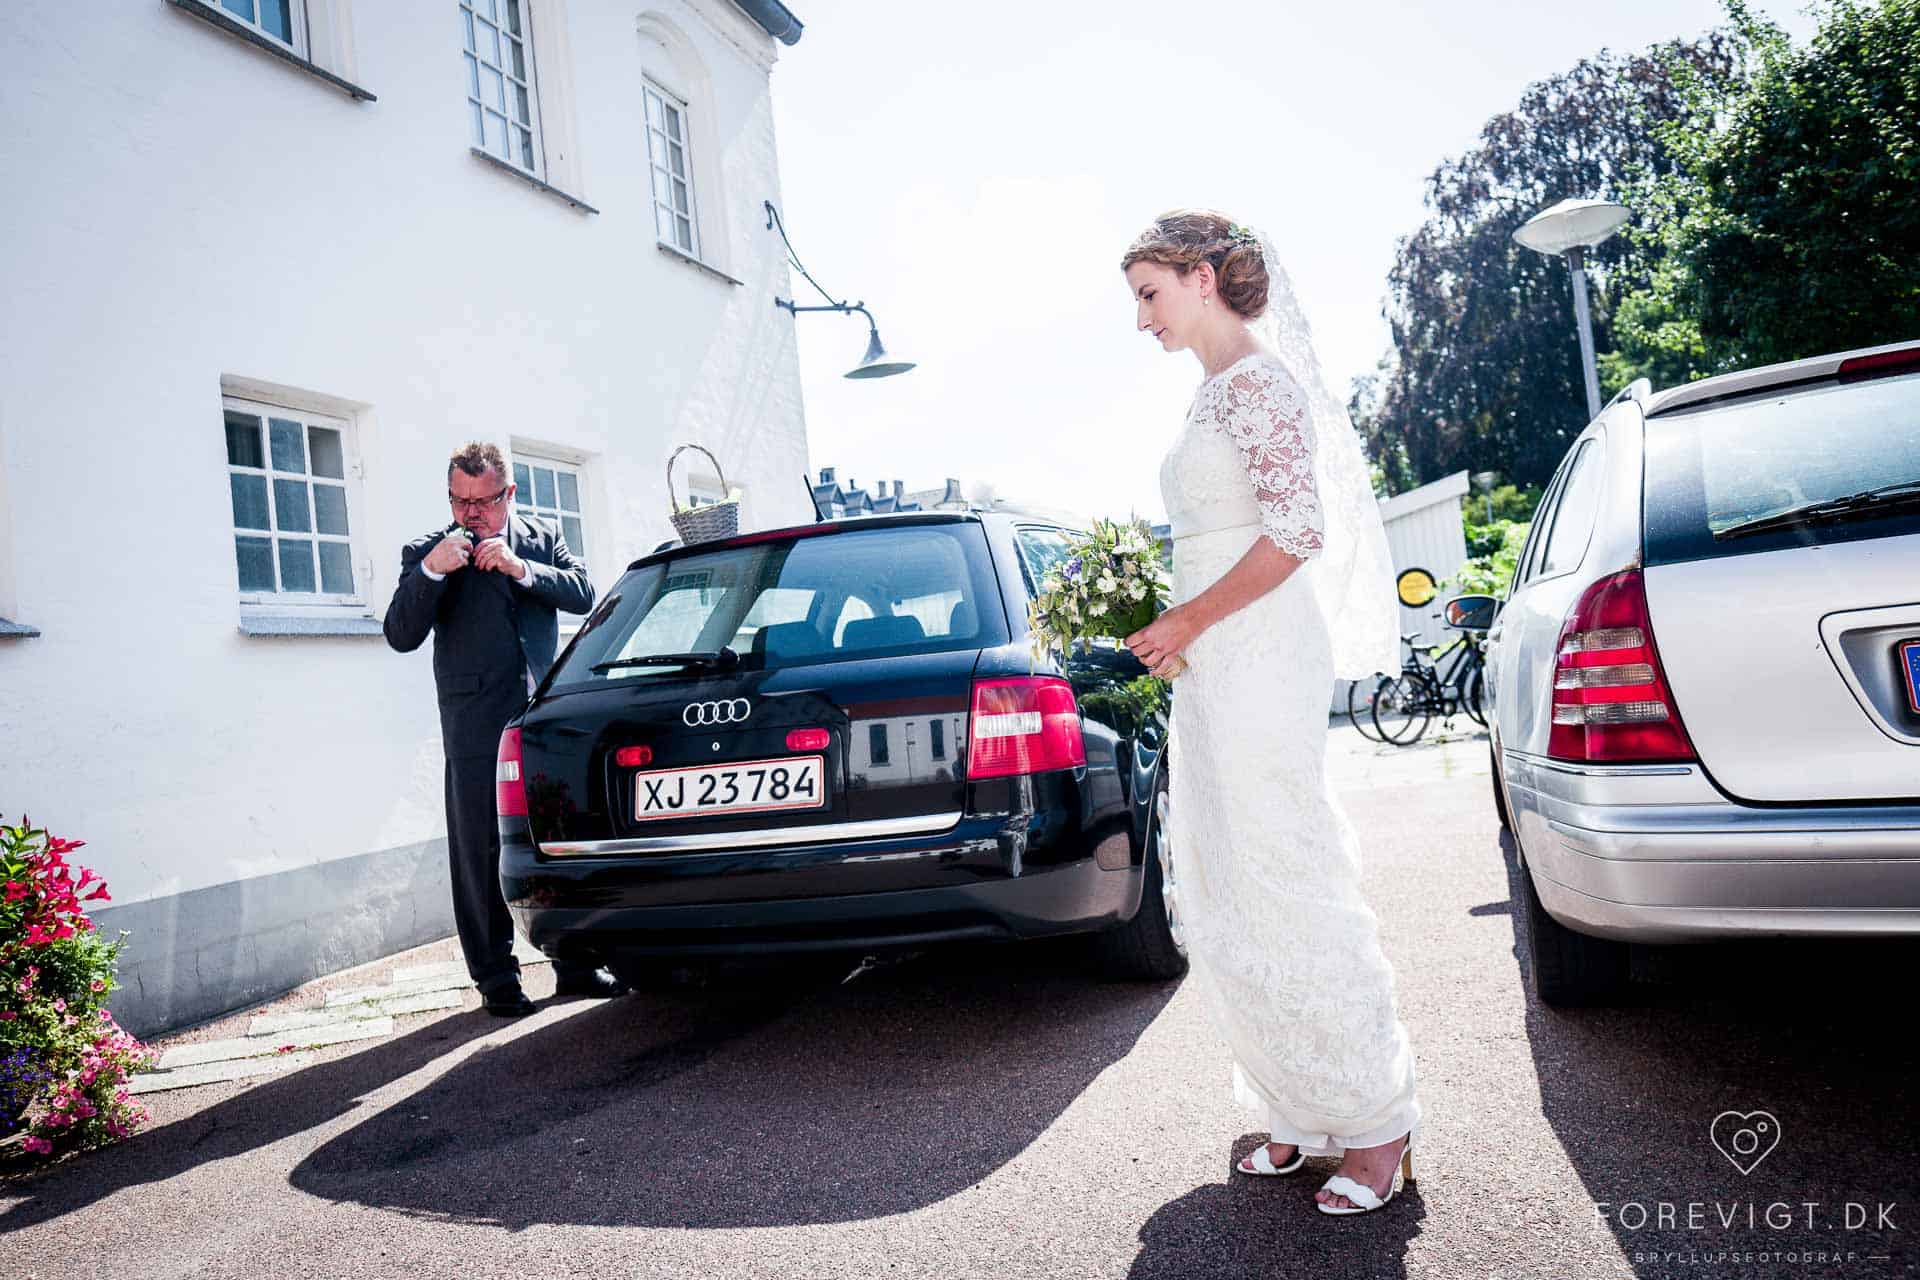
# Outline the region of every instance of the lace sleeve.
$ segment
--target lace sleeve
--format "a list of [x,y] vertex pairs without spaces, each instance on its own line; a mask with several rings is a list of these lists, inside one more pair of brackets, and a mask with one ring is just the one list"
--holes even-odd
[[1254,486],[1263,534],[1284,552],[1304,560],[1322,552],[1324,520],[1314,475],[1314,440],[1304,395],[1292,380],[1274,369],[1257,366],[1231,376],[1226,385],[1225,427]]

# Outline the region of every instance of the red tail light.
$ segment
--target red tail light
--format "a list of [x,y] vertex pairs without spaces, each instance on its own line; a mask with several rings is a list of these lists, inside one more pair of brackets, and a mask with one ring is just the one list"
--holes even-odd
[[1596,582],[1581,595],[1561,628],[1555,663],[1549,757],[1562,760],[1604,762],[1651,761],[1693,761],[1697,758],[1666,683],[1656,649],[1641,571],[1636,568]]
[[1857,356],[1843,361],[1839,367],[1836,376],[1842,379],[1851,379],[1880,376],[1909,371],[1920,367],[1920,345],[1869,355]]
[[809,728],[807,729],[796,729],[789,732],[786,738],[786,749],[797,752],[820,751],[828,748],[830,741],[829,731],[823,728]]
[[1077,704],[1070,685],[1059,677],[1032,677],[978,681],[973,685],[967,777],[977,779],[1021,775],[1085,766],[1086,756]]
[[522,775],[521,732],[518,727],[510,727],[502,732],[497,756],[496,779],[496,809],[499,816],[527,816],[528,808]]

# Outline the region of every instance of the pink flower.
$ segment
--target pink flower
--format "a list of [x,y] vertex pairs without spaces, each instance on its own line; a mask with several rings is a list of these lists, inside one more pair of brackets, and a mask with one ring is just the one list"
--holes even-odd
[[56,1012],[64,1013],[67,1007],[66,1002],[62,999],[56,999],[53,1003],[53,1007]]
[[25,884],[10,880],[5,883],[5,893],[7,901],[19,901],[27,896],[28,889]]
[[23,1142],[24,1148],[29,1152],[37,1154],[49,1154],[53,1147],[49,1140],[38,1136],[28,1135]]
[[5,1011],[0,1011],[0,1021],[12,1021],[17,1019],[17,1011],[7,1010]]
[[70,1027],[76,1025],[78,1021],[77,1017],[72,1014],[66,1014],[63,1019],[63,1025]]
[[105,991],[107,985],[104,979],[98,978],[93,978],[89,985],[91,990],[96,993]]
[[79,1079],[83,1085],[92,1085],[97,1077],[97,1069],[89,1067],[81,1072]]
[[98,1013],[99,1020],[104,1023],[110,1023],[114,1020],[107,1009],[100,1009]]

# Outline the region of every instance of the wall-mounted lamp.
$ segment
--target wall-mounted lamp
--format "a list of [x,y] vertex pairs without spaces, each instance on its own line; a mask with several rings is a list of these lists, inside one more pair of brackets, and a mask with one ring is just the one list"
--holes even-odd
[[878,378],[906,372],[915,367],[915,362],[900,360],[889,355],[882,343],[873,317],[862,302],[849,303],[835,299],[814,280],[795,255],[777,210],[770,201],[764,201],[768,228],[779,230],[791,264],[828,302],[824,305],[797,305],[793,300],[775,297],[775,305],[796,314],[803,312],[839,312],[845,314],[859,313],[869,319],[870,335],[866,353],[859,363],[843,376],[852,379]]

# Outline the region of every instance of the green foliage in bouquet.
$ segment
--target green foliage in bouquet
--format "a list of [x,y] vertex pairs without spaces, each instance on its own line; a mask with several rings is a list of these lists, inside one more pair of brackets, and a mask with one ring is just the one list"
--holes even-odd
[[152,1062],[152,1051],[118,1027],[104,1004],[113,989],[120,942],[101,939],[87,915],[85,903],[108,899],[104,882],[88,868],[70,866],[65,857],[84,843],[55,837],[23,820],[16,826],[0,822],[0,1084],[0,1138],[24,1129],[23,1147],[32,1154],[49,1155],[58,1147],[85,1147],[127,1137],[149,1114],[125,1089],[127,1076]]
[[1157,541],[1146,521],[1120,522],[1097,520],[1087,536],[1070,544],[1066,557],[1048,573],[1028,616],[1035,655],[1065,649],[1075,642],[1099,638],[1123,638],[1150,624],[1164,608],[1170,586]]

